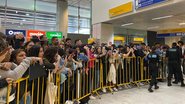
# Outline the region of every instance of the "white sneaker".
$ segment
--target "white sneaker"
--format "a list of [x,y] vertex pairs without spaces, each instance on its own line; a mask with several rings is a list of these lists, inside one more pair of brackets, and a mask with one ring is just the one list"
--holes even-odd
[[129,85],[127,85],[127,88],[133,88]]
[[95,100],[97,98],[91,95],[89,98],[92,100]]
[[144,86],[144,83],[140,82],[139,84],[140,86]]
[[103,88],[102,91],[104,93],[106,93],[107,92],[105,88]]
[[124,89],[120,86],[118,86],[118,89],[120,90]]
[[118,89],[114,87],[113,89],[116,93],[118,90]]

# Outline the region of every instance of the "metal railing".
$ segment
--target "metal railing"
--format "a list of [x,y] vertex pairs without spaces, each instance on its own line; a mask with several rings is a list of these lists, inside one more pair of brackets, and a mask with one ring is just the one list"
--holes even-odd
[[[55,104],[59,104],[63,103],[63,104],[68,100],[76,100],[78,101],[92,94],[95,94],[99,96],[98,91],[104,88],[110,89],[111,87],[124,86],[132,84],[138,87],[140,87],[140,82],[144,82],[145,84],[149,83],[150,77],[150,70],[148,66],[146,61],[145,63],[144,58],[127,57],[129,58],[117,59],[116,60],[114,64],[116,71],[116,85],[109,85],[107,82],[107,76],[110,68],[110,64],[108,60],[96,59],[92,59],[87,62],[83,62],[83,67],[73,71],[73,75],[71,76],[67,76],[67,80],[63,83],[60,82],[61,78],[61,74],[56,74],[54,75],[54,79],[55,85],[59,86],[58,87],[57,92],[57,96],[55,99]],[[43,77],[30,81],[29,76],[25,78],[22,78],[16,81],[16,91],[15,104],[20,104],[21,100],[24,104],[44,104],[44,100],[46,87],[46,83],[47,77]],[[165,79],[165,65],[163,61],[164,60],[162,60],[159,66],[159,70],[158,79]],[[9,98],[12,87],[12,84],[9,84],[7,88],[8,89],[7,98],[7,104],[9,104]],[[28,100],[29,96],[31,100],[29,102]],[[111,89],[110,92],[112,92]]]

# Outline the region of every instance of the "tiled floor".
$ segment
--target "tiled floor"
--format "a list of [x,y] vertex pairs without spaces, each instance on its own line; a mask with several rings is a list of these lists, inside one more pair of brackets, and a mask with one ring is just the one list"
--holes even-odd
[[159,83],[159,85],[160,89],[156,90],[152,93],[149,93],[147,89],[148,87],[149,86],[144,86],[140,88],[137,88],[127,89],[117,92],[116,91],[113,95],[111,94],[110,93],[101,95],[101,99],[93,100],[91,100],[89,104],[185,104],[185,87],[180,87],[180,83],[179,85],[174,85],[170,87],[169,88],[165,82],[163,83]]

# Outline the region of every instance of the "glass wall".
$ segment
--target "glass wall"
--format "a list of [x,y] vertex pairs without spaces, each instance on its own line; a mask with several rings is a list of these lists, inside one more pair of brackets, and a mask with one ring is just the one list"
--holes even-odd
[[90,6],[89,8],[85,8],[77,6],[73,6],[69,5],[68,10],[69,10],[68,27],[68,33],[84,34],[90,34],[90,30],[91,24],[90,26],[91,20],[91,15]]
[[0,13],[1,23],[2,27],[12,29],[34,29],[52,31],[56,31],[56,10],[56,2],[49,2],[37,0],[0,0]]
[[[27,30],[30,29],[34,29],[48,31],[57,31],[57,25],[56,21],[57,11],[57,6],[56,1],[58,0],[48,0],[50,1],[44,0],[0,0],[0,27],[2,27],[5,29],[23,29]],[[90,34],[91,21],[91,17],[90,2],[87,0],[78,0],[81,2],[75,2],[75,5],[73,2],[75,1],[71,0],[68,0],[68,12],[69,16],[68,21],[68,33],[79,34]]]

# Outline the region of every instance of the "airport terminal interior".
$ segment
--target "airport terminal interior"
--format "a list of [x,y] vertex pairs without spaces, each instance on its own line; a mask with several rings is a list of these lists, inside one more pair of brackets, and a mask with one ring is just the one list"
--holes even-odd
[[0,104],[185,104],[185,82],[184,80],[185,72],[185,0],[0,0]]

